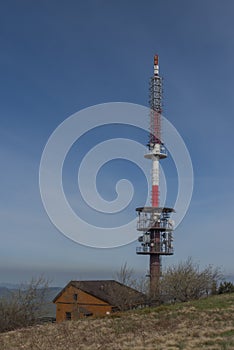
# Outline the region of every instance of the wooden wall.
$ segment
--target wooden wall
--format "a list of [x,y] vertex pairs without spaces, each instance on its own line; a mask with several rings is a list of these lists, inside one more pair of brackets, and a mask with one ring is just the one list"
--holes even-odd
[[[103,316],[107,314],[107,312],[111,312],[112,308],[109,304],[93,296],[78,289],[73,286],[68,286],[62,294],[56,301],[56,321],[59,322],[66,320],[66,312],[71,312],[71,319],[77,319],[85,316],[79,311],[79,307],[82,307],[93,313],[93,316]],[[78,294],[77,301],[74,300],[73,295]]]

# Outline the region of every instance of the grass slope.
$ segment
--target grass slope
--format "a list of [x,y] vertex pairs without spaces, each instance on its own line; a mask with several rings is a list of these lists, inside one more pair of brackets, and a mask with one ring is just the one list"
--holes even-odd
[[118,314],[103,318],[64,322],[60,324],[49,324],[0,334],[0,350],[18,350],[22,349],[27,350],[43,350],[114,349],[152,349],[165,350],[196,349],[229,350],[234,349],[234,293],[229,295],[224,295],[211,297],[197,301],[154,308],[150,308]]

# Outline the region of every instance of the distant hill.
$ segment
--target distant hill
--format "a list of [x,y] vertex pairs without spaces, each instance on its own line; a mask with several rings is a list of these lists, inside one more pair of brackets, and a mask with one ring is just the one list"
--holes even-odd
[[149,349],[166,350],[171,349],[184,350],[193,349],[198,350],[202,349],[211,350],[234,350],[234,293],[206,298],[196,301],[171,305],[164,305],[154,308],[145,308],[140,310],[130,311],[123,313],[117,313],[101,318],[94,319],[90,318],[83,319],[76,321],[69,321],[58,324],[48,324],[0,334],[0,346],[1,350],[16,350],[20,349],[29,350],[37,349],[50,350],[62,350],[67,349],[71,350],[122,349]]
[[20,285],[19,284],[7,283],[1,282],[0,284],[0,288],[3,287],[7,288],[8,289],[15,289],[19,288]]

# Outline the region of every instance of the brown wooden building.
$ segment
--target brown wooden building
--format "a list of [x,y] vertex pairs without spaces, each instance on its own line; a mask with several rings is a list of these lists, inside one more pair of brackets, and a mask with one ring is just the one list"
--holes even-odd
[[66,320],[77,319],[82,317],[95,316],[104,316],[109,314],[112,312],[120,310],[125,310],[141,306],[145,304],[145,295],[114,280],[97,280],[95,281],[70,281],[55,298],[53,301],[56,305],[56,321],[59,322]]

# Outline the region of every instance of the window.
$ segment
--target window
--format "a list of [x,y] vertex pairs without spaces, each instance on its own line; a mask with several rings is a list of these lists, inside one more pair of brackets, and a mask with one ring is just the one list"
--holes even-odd
[[73,294],[73,300],[77,301],[78,297],[78,294]]
[[71,312],[66,312],[65,317],[66,315],[66,320],[71,320]]
[[93,313],[91,312],[86,313],[84,315],[85,317],[89,317],[93,315]]

